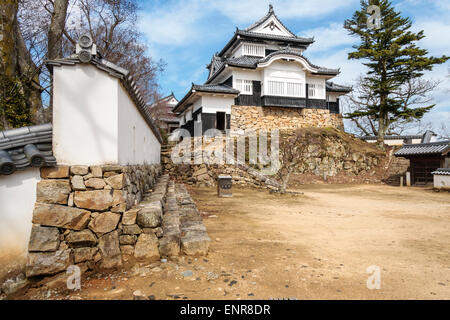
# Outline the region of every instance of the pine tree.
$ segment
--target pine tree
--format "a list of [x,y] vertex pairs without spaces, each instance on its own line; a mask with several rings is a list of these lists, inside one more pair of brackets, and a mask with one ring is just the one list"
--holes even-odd
[[[368,70],[363,83],[375,98],[376,103],[362,110],[355,110],[345,116],[349,118],[370,117],[378,122],[378,144],[383,148],[385,133],[392,124],[398,121],[411,121],[420,119],[435,106],[433,105],[411,108],[405,105],[391,93],[398,91],[402,86],[415,79],[421,78],[425,71],[431,71],[434,65],[445,63],[450,58],[446,56],[438,57],[428,57],[428,51],[417,46],[417,42],[425,37],[423,30],[416,33],[411,31],[412,21],[408,18],[402,17],[400,13],[395,11],[390,0],[361,0],[361,9],[356,11],[351,18],[345,21],[344,26],[350,35],[359,36],[361,42],[353,47],[356,51],[349,53],[348,59],[361,59]],[[374,11],[368,10],[371,5],[377,6],[380,10],[380,23],[374,27],[373,15]]]

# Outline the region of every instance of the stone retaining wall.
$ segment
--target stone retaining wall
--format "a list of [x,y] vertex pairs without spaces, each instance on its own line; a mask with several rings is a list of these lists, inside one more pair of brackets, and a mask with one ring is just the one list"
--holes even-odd
[[[194,202],[183,186],[178,186],[178,192],[168,175],[156,179],[160,174],[160,166],[119,167],[121,166],[83,167],[76,166],[41,170],[43,179],[38,185],[38,198],[33,217],[33,227],[29,245],[29,252],[26,273],[27,277],[47,276],[65,272],[70,265],[78,265],[83,270],[92,270],[107,271],[131,267],[137,263],[149,263],[158,261],[163,257],[172,257],[183,253],[187,255],[207,255],[210,240]],[[185,205],[189,208],[186,215]]]
[[232,106],[231,117],[231,122],[230,126],[231,130],[246,130],[250,129],[257,130],[265,130],[269,131],[275,128],[281,130],[297,129],[307,127],[316,127],[321,128],[328,127],[332,127],[343,130],[344,128],[342,117],[340,114],[331,114],[329,110],[319,109],[303,109],[291,108],[271,107],[249,106]]
[[127,211],[140,202],[147,191],[154,187],[157,178],[161,173],[161,165],[122,166],[114,165],[102,166],[61,166],[53,168],[41,168],[41,180],[37,186],[37,197],[32,220],[33,225],[29,245],[29,252],[26,270],[27,277],[50,275],[65,271],[69,265],[85,263],[91,268],[108,269],[117,267],[121,265],[121,254],[119,246],[122,224]]

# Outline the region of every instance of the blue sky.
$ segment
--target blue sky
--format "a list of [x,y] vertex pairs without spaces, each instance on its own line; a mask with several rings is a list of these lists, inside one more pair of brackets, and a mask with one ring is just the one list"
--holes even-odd
[[[304,53],[313,63],[332,68],[341,67],[341,74],[332,81],[343,84],[352,85],[357,77],[364,72],[360,61],[349,61],[346,56],[357,39],[350,37],[342,27],[344,20],[351,17],[354,11],[359,8],[359,0],[226,0],[154,0],[142,2],[143,11],[138,22],[140,29],[145,35],[151,54],[155,60],[163,59],[166,64],[166,69],[159,79],[162,93],[169,94],[172,90],[178,99],[182,98],[193,83],[201,84],[206,80],[207,74],[206,66],[215,52],[220,51],[233,35],[236,27],[245,28],[266,14],[268,10],[268,4],[272,2],[276,14],[291,31],[301,36],[314,36],[316,42]],[[445,54],[450,56],[450,0],[398,0],[393,2],[397,9],[401,11],[403,16],[409,16],[413,21],[414,30],[424,30],[427,37],[422,41],[421,46],[429,50],[431,55],[439,56]],[[444,121],[450,124],[450,80],[447,76],[450,68],[450,62],[435,68],[433,72],[426,74],[427,78],[443,80],[434,97],[437,107],[426,117],[423,122],[432,122],[437,125]]]

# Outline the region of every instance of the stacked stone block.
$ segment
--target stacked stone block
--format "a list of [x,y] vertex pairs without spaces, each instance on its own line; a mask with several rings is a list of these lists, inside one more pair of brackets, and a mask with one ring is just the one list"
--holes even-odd
[[[26,271],[27,277],[46,276],[64,272],[72,265],[79,265],[84,270],[89,269],[106,271],[129,267],[139,262],[148,263],[159,261],[161,257],[174,257],[182,253],[189,255],[207,255],[210,240],[194,202],[182,184],[176,187],[167,174],[155,181],[160,172],[159,167],[137,168],[108,166],[100,168],[79,167],[47,169],[42,170],[43,179],[38,185],[38,197],[33,216],[33,226],[30,239],[28,261]],[[93,179],[99,179],[93,183],[87,183]],[[144,170],[146,174],[141,174],[139,170]]]
[[230,126],[232,130],[265,130],[269,131],[275,128],[282,130],[289,130],[307,127],[319,127],[317,128],[333,127],[342,130],[344,129],[343,120],[341,114],[333,114],[325,109],[305,109],[291,108],[271,107],[249,106],[232,106]]
[[180,255],[180,247],[181,235],[179,213],[179,207],[176,198],[175,185],[173,181],[169,182],[167,197],[163,219],[162,224],[163,236],[160,242],[160,246],[159,248],[162,256],[168,257],[172,257]]
[[29,245],[29,252],[26,270],[27,277],[51,275],[66,271],[70,265],[85,263],[89,268],[108,269],[122,267],[122,257],[120,246],[124,216],[128,218],[131,214],[127,211],[140,202],[146,191],[152,188],[161,172],[160,165],[125,166],[111,165],[103,166],[63,166],[41,169],[41,180],[37,186],[37,197],[32,220],[33,225]]
[[210,238],[207,233],[201,216],[193,200],[183,184],[177,184],[176,188],[177,190],[177,200],[180,207],[180,217],[181,239],[181,249],[182,253],[191,256],[197,256],[206,255],[209,249]]

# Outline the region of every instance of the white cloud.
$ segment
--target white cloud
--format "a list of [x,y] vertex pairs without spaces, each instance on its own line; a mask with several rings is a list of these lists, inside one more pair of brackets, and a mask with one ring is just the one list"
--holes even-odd
[[358,0],[343,0],[339,1],[333,0],[321,0],[320,3],[316,0],[304,0],[300,1],[284,0],[263,1],[259,0],[222,0],[218,1],[208,1],[210,7],[220,12],[234,22],[241,23],[251,23],[262,17],[267,13],[269,3],[273,4],[275,12],[280,19],[301,18],[307,18],[322,17],[335,11],[358,3]]
[[313,45],[311,45],[307,52],[312,53],[327,51],[336,47],[349,46],[357,42],[358,39],[351,37],[343,27],[343,23],[333,23],[325,27],[321,27],[302,31],[302,35],[308,36],[314,36],[315,41]]
[[266,0],[263,2],[260,0],[218,0],[214,1],[200,0],[192,0],[188,2],[180,0],[177,0],[156,8],[152,8],[150,12],[146,12],[141,16],[140,28],[147,37],[150,42],[162,44],[182,45],[189,41],[193,41],[201,39],[209,34],[217,32],[217,24],[206,29],[203,20],[216,16],[224,16],[233,23],[239,24],[241,28],[248,26],[262,17],[267,13],[269,2],[272,2],[276,13],[280,19],[307,18],[323,17],[336,11],[358,2],[357,0],[347,0],[343,1],[329,0],[322,0],[319,6],[317,0],[305,0],[301,1],[283,0],[272,1]]
[[140,29],[146,36],[151,43],[178,45],[186,44],[190,40],[196,38],[197,30],[196,24],[206,12],[200,7],[200,1],[192,1],[188,5],[177,3],[173,3],[168,6],[163,6],[145,13],[141,16],[140,25]]

